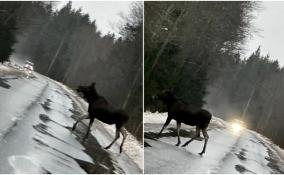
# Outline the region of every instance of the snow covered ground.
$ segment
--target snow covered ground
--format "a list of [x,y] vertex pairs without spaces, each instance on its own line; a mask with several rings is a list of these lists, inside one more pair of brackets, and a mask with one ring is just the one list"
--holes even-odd
[[[34,77],[27,79],[24,75],[12,73],[14,70],[8,67],[1,65],[0,69],[4,72],[0,77],[0,163],[0,173],[78,173],[82,174],[90,172],[95,173],[100,173],[104,172],[113,173],[142,173],[142,145],[131,136],[126,140],[125,147],[126,151],[121,154],[118,153],[118,142],[112,149],[107,151],[102,148],[114,138],[112,126],[105,125],[97,121],[93,127],[92,132],[94,136],[90,136],[84,144],[80,143],[81,139],[80,134],[86,132],[86,126],[81,124],[76,131],[72,135],[70,129],[75,121],[72,116],[85,113],[86,105],[83,100],[79,97],[71,90],[65,86],[40,74],[34,73]],[[83,104],[80,109],[75,108]]]
[[[264,174],[275,173],[284,173],[284,163],[279,152],[284,152],[280,148],[273,144],[270,140],[259,134],[250,130],[244,130],[239,133],[233,131],[230,124],[217,117],[213,117],[208,129],[209,139],[206,152],[203,156],[198,155],[202,148],[204,142],[201,138],[191,143],[186,148],[174,146],[177,142],[176,131],[176,124],[173,120],[163,134],[161,138],[157,139],[155,137],[165,122],[167,115],[166,113],[158,113],[144,112],[144,127],[145,137],[144,141],[145,149],[145,168],[144,172],[149,174],[170,173],[178,174],[191,173],[205,174],[210,173],[225,173],[229,174],[250,173]],[[181,138],[182,144],[193,136],[195,128],[190,126],[182,125],[181,130]]]

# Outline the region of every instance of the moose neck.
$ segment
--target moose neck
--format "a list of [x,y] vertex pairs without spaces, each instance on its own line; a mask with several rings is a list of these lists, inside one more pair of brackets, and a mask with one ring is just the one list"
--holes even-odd
[[167,97],[167,101],[166,99],[165,104],[166,104],[168,109],[170,109],[172,106],[176,101],[176,97],[172,94],[171,94]]
[[87,98],[86,98],[89,104],[93,104],[94,102],[100,98],[102,97],[97,93],[96,89],[94,89],[90,95],[89,94]]
[[93,95],[95,99],[99,98],[100,96],[95,88],[94,89],[94,94]]

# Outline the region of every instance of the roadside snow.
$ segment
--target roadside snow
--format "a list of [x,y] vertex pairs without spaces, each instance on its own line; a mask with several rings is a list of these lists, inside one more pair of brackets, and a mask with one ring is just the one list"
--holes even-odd
[[10,68],[2,64],[0,64],[0,71],[10,71]]
[[[167,117],[167,113],[162,113],[156,112],[154,113],[147,111],[145,113],[144,111],[143,120],[144,118],[144,123],[159,124],[165,123],[165,121]],[[171,121],[171,124],[175,124],[173,122],[175,121]]]
[[284,150],[279,147],[278,145],[274,145],[274,149],[275,149],[282,160],[283,162],[284,160]]

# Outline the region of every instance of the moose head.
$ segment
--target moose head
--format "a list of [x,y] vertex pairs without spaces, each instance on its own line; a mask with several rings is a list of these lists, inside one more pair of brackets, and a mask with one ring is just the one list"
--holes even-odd
[[84,99],[85,99],[89,102],[91,101],[98,96],[97,92],[95,88],[95,84],[97,83],[94,82],[92,83],[90,84],[92,85],[86,86],[80,86],[77,88],[77,92],[81,93],[82,94]]

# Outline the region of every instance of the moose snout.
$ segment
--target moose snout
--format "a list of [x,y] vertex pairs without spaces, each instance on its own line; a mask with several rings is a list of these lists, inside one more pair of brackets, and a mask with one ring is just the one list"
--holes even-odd
[[83,92],[81,88],[79,87],[75,89],[78,95],[79,94],[81,96]]
[[77,92],[82,92],[82,88],[84,88],[82,86],[78,86],[76,89]]

